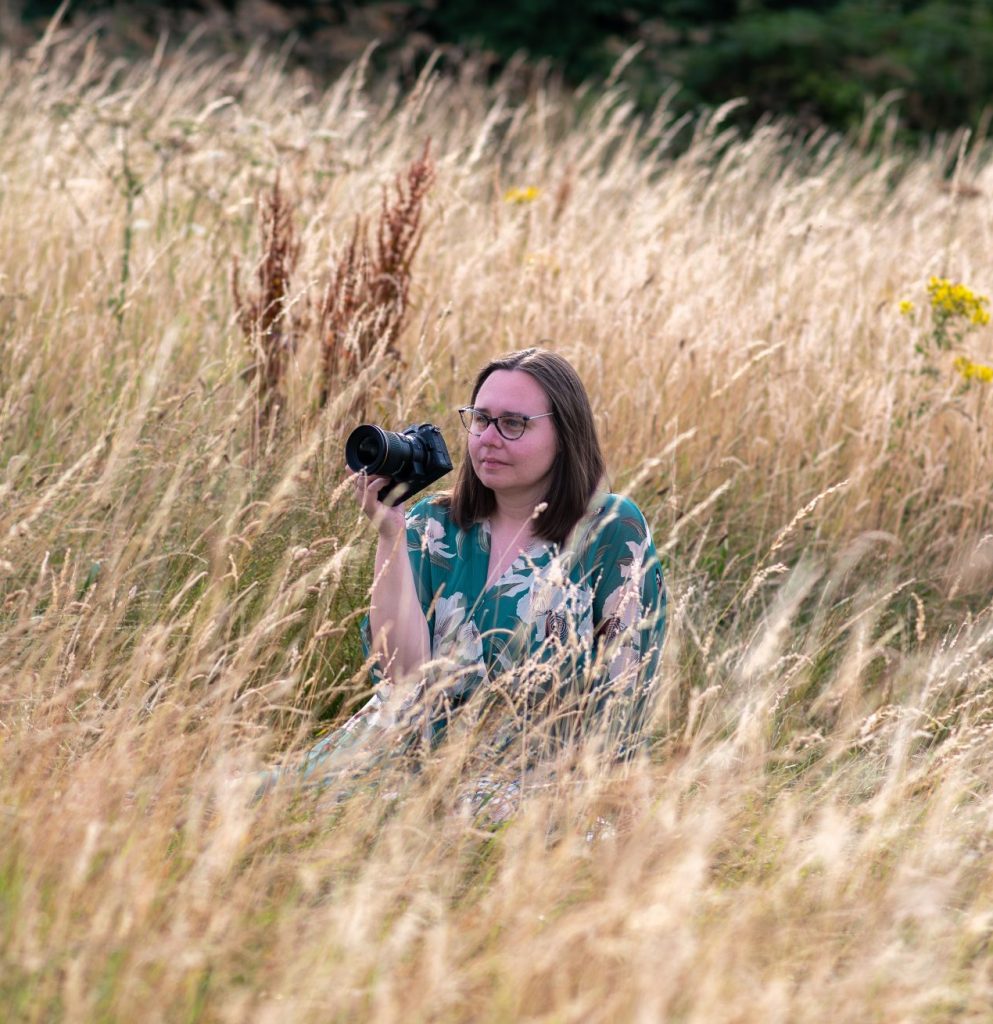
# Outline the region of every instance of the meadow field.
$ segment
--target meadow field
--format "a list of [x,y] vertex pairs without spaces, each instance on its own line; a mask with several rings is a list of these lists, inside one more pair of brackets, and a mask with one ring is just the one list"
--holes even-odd
[[[993,1015],[993,512],[993,333],[984,294],[993,290],[993,179],[987,139],[964,132],[910,154],[891,147],[885,109],[868,112],[863,137],[799,136],[768,120],[746,134],[730,126],[731,106],[677,122],[664,105],[646,116],[611,82],[574,93],[513,68],[495,83],[473,68],[431,68],[403,86],[372,78],[363,60],[325,89],[264,51],[225,60],[176,41],[131,64],[102,57],[96,35],[54,28],[28,55],[0,51],[0,1011],[3,1021],[808,1022],[989,1021]],[[590,388],[615,490],[633,494],[647,515],[667,572],[669,624],[649,750],[630,766],[609,766],[584,751],[499,823],[471,813],[461,788],[472,749],[453,740],[375,790],[360,787],[343,799],[287,785],[252,803],[251,773],[295,758],[370,692],[356,625],[366,608],[374,539],[345,482],[342,441],[355,422],[437,422],[461,458],[458,415],[476,371],[491,356],[541,341],[572,359]]]

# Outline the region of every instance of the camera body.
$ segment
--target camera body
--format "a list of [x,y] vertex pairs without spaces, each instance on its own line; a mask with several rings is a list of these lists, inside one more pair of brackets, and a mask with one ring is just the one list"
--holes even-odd
[[393,482],[379,491],[379,499],[390,505],[398,504],[422,490],[452,470],[452,461],[440,429],[433,424],[425,423],[411,426],[400,432],[387,431],[373,424],[362,424],[352,431],[346,441],[345,450],[346,462],[353,471],[390,477]]

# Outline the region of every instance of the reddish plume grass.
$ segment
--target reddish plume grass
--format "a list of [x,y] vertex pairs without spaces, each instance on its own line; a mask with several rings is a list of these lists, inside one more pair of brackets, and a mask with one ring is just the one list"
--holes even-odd
[[232,271],[232,288],[238,321],[255,360],[245,373],[248,379],[254,380],[256,392],[256,429],[264,428],[277,414],[284,399],[283,386],[290,353],[293,349],[296,324],[290,314],[291,279],[300,255],[300,245],[294,225],[292,204],[282,189],[277,175],[271,191],[258,202],[262,254],[256,269],[257,286],[251,295],[242,295],[239,283],[239,265],[235,256]]
[[384,187],[374,242],[370,243],[366,219],[356,216],[350,237],[332,260],[332,271],[320,305],[318,321],[322,352],[322,385],[321,404],[325,404],[336,383],[353,375],[358,367],[364,364],[379,344],[390,358],[400,359],[397,342],[409,312],[412,265],[423,236],[423,203],[435,180],[435,168],[427,142],[421,156],[395,177],[393,195]]

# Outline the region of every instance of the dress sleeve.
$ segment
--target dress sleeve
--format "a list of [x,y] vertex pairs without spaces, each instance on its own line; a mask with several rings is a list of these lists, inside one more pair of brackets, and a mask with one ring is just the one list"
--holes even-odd
[[[436,498],[430,497],[421,500],[405,513],[407,549],[419,601],[427,619],[430,639],[433,647],[434,631],[434,618],[433,607],[436,591],[441,581],[434,579],[432,552],[443,546],[448,526],[447,510],[438,504]],[[363,654],[366,659],[370,657],[372,639],[369,616],[365,615],[361,623],[360,634]],[[384,680],[378,667],[374,665],[371,671],[374,686],[380,687]]]
[[436,498],[427,498],[417,503],[406,515],[406,534],[408,555],[419,600],[428,622],[429,634],[433,644],[434,630],[434,615],[433,606],[437,589],[442,583],[433,556],[439,546],[445,547],[445,540],[449,531],[449,521],[446,509],[438,504]]
[[658,670],[666,617],[666,595],[661,568],[648,524],[637,505],[628,498],[612,495],[602,504],[591,525],[588,543],[589,577],[592,586],[593,650],[601,669],[596,678],[595,717],[605,717],[610,741],[622,755],[633,749],[648,714]]

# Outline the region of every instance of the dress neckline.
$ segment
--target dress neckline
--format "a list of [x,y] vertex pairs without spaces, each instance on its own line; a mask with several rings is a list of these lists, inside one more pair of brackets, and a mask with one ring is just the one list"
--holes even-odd
[[[550,550],[550,543],[540,538],[533,538],[529,546],[519,552],[515,557],[492,582],[484,582],[483,594],[487,594],[503,581],[522,560],[529,560],[534,562],[536,558]],[[485,580],[489,581],[489,557],[492,551],[491,542],[492,538],[490,518],[486,517],[478,521],[477,525],[485,539],[485,543],[480,545],[480,549],[486,557],[486,573]]]

